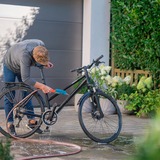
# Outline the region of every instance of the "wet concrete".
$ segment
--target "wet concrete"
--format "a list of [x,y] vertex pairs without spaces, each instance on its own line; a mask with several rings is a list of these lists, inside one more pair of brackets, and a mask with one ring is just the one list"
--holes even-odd
[[[56,124],[50,128],[51,132],[40,135],[36,134],[30,138],[39,139],[43,139],[49,140],[47,139],[55,140],[60,142],[73,143],[81,146],[82,150],[80,153],[73,155],[61,157],[57,157],[47,158],[49,160],[98,160],[126,160],[134,153],[136,141],[139,141],[144,134],[148,131],[147,129],[151,120],[147,118],[139,118],[135,116],[127,115],[122,115],[123,121],[123,125],[121,133],[117,139],[109,144],[98,144],[89,139],[83,132],[79,124],[78,119],[77,113],[75,111],[73,106],[67,106],[58,116],[58,120]],[[23,157],[39,154],[43,153],[44,154],[51,154],[47,152],[49,151],[54,154],[66,152],[71,149],[63,146],[49,145],[40,144],[41,145],[32,144],[31,146],[24,142],[20,143],[14,142],[11,147],[11,151],[15,158],[16,159]],[[40,160],[46,159],[45,157]],[[3,137],[1,134],[1,138]]]

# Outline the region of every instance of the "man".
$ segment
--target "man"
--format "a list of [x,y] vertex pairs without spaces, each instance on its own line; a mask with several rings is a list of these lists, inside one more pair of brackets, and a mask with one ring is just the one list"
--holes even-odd
[[[3,71],[4,81],[7,82],[15,82],[16,78],[17,78],[19,82],[23,82],[29,85],[42,90],[45,93],[49,93],[52,89],[48,86],[36,81],[30,77],[30,67],[34,66],[38,63],[45,66],[47,68],[52,68],[53,64],[49,61],[48,51],[45,47],[44,43],[40,40],[36,39],[31,39],[29,40],[25,40],[13,45],[7,52],[4,57],[3,66]],[[11,115],[8,119],[8,124],[7,124],[10,131],[10,133],[15,134],[15,130],[13,122],[13,115]],[[9,102],[7,98],[5,98],[5,105],[4,107],[6,115],[7,118],[7,116],[13,107],[13,105]],[[34,117],[30,117],[29,120],[28,125],[32,130],[34,126],[35,124],[36,126],[36,120],[35,122]],[[31,103],[32,102],[27,102],[30,103],[31,108],[30,108],[33,112],[33,107]],[[40,129],[36,131],[38,132],[39,133],[43,132]]]

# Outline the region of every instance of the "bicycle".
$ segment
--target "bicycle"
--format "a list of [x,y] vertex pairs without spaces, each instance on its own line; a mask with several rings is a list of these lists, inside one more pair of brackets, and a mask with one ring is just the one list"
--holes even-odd
[[[16,133],[16,137],[25,138],[30,136],[35,133],[37,129],[43,125],[45,125],[46,130],[49,130],[49,126],[54,125],[57,121],[58,115],[64,107],[71,99],[82,87],[86,86],[88,91],[81,97],[78,103],[79,104],[78,115],[79,122],[82,129],[87,136],[92,140],[96,142],[103,143],[108,143],[116,139],[120,133],[122,126],[122,118],[121,113],[117,104],[114,98],[108,95],[98,88],[97,84],[94,81],[90,75],[88,70],[93,68],[95,66],[99,66],[100,63],[103,63],[99,60],[104,56],[101,55],[89,65],[78,68],[70,71],[72,72],[76,72],[82,76],[79,77],[64,88],[64,92],[73,87],[73,88],[70,94],[66,96],[66,98],[59,104],[51,104],[51,101],[61,94],[55,93],[51,96],[48,94],[43,94],[46,96],[42,98],[38,91],[31,88],[23,83],[6,83],[6,86],[2,90],[0,96],[0,100],[5,97],[11,102],[14,106],[12,110],[9,114],[14,114],[14,122]],[[35,117],[37,123],[33,129],[31,130],[26,127],[27,122],[29,116]],[[1,127],[5,125],[1,125],[0,130],[1,133],[6,136],[8,136],[12,133],[8,133],[8,127]],[[108,103],[112,104],[112,106],[115,110],[114,114],[105,112],[106,107],[108,107]],[[43,66],[38,66],[40,70],[42,82],[45,84],[45,80],[43,70]],[[29,110],[27,106],[28,102],[32,102],[34,108],[34,112]],[[101,99],[106,99],[106,102],[102,102]],[[75,84],[77,84],[77,88],[74,88]]]

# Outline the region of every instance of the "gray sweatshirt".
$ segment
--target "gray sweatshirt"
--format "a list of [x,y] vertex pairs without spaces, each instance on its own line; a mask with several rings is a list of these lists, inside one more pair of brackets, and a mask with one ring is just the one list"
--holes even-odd
[[31,66],[35,66],[36,62],[33,58],[32,50],[33,52],[34,47],[39,46],[45,46],[43,42],[41,40],[35,39],[31,39],[29,40],[25,40],[16,44],[13,45],[7,52],[4,57],[4,65],[5,65],[11,70],[16,73],[19,73],[21,76],[23,82],[29,85],[35,86],[33,85],[37,82],[34,79],[30,78],[30,68]]

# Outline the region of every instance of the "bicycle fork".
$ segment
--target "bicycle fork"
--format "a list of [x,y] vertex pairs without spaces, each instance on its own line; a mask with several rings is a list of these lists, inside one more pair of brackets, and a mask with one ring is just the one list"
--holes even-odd
[[99,120],[103,118],[104,116],[103,112],[102,111],[100,103],[99,98],[96,94],[97,93],[93,93],[93,95],[91,97],[91,102],[93,106],[93,115],[92,113],[93,118],[95,118]]

